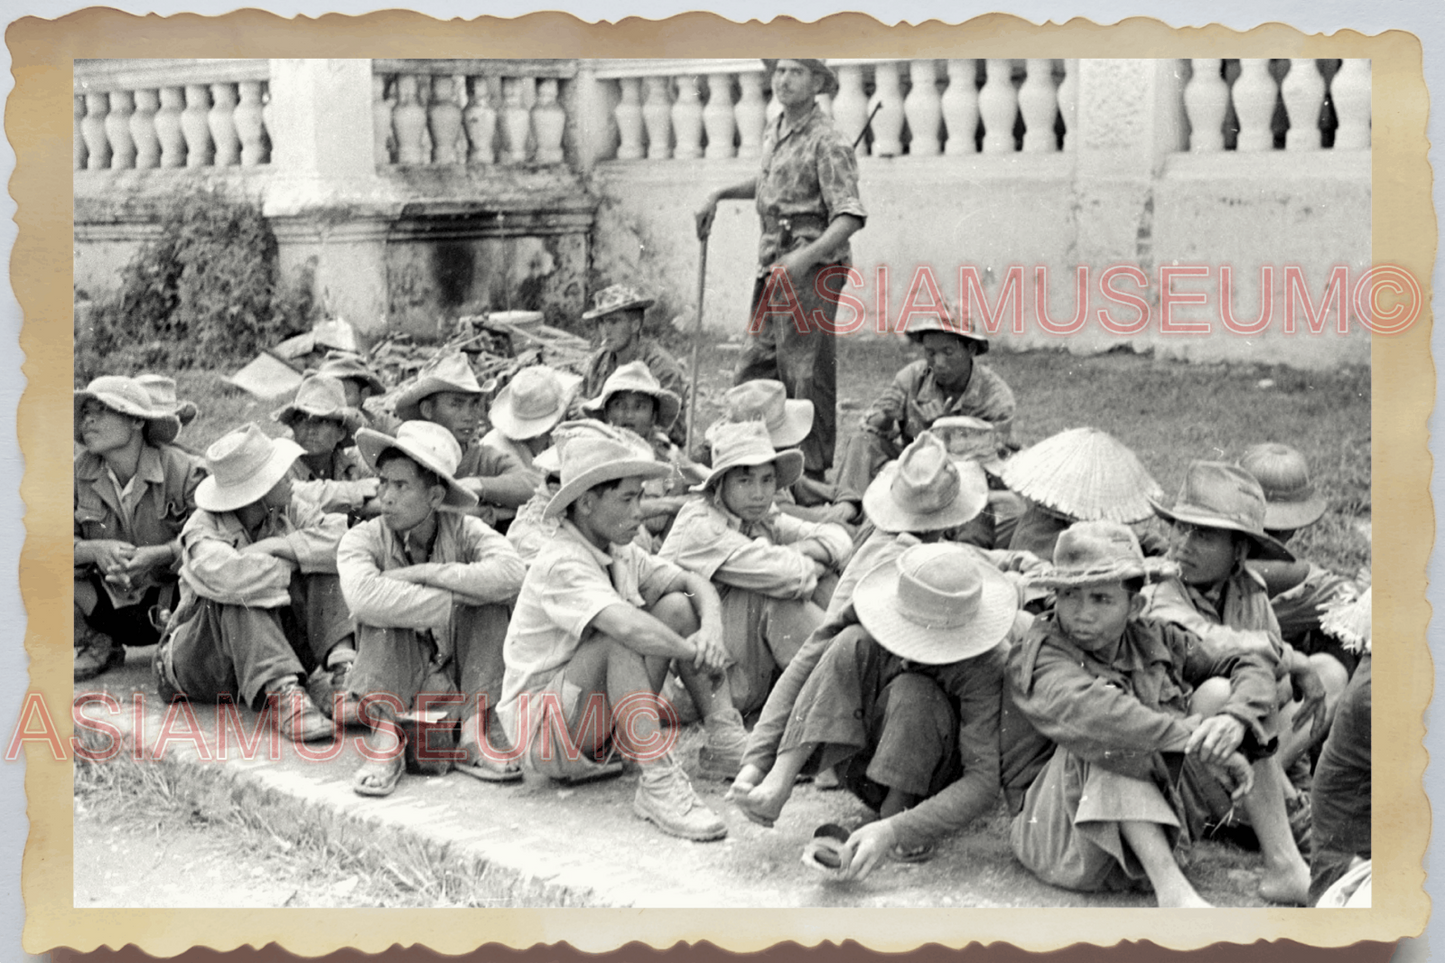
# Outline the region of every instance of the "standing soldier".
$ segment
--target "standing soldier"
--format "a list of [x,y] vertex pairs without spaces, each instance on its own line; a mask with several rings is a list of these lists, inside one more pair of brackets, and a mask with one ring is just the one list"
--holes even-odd
[[[719,200],[755,199],[761,220],[759,267],[754,286],[749,331],[753,335],[745,344],[735,374],[735,385],[759,378],[782,380],[792,398],[813,401],[815,410],[814,428],[802,444],[807,475],[819,481],[832,462],[836,437],[836,352],[832,327],[850,259],[849,237],[864,226],[866,212],[858,195],[856,158],[851,147],[816,103],[817,95],[837,93],[837,79],[822,60],[763,60],[770,75],[773,94],[784,110],[769,125],[765,133],[760,172],[753,178],[713,192],[695,214],[699,238],[708,236]],[[787,286],[774,273],[779,267],[786,274]]]

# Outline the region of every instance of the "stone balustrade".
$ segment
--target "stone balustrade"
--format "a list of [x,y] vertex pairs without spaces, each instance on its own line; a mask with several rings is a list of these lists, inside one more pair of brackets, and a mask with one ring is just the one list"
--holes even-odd
[[[1068,130],[1076,109],[1077,62],[1046,59],[833,60],[840,87],[835,97],[819,96],[819,102],[861,157],[921,157],[1056,152],[1068,149]],[[583,122],[591,138],[590,155],[597,161],[755,158],[760,154],[764,127],[782,108],[771,96],[768,78],[758,60],[614,60],[593,62],[587,70],[601,90],[594,115]]]
[[1259,59],[1194,59],[1185,61],[1190,77],[1183,89],[1183,106],[1190,128],[1188,150],[1197,153],[1212,153],[1232,149],[1242,153],[1274,151],[1362,150],[1370,147],[1371,69],[1370,60]]
[[565,89],[577,72],[575,61],[515,60],[374,60],[372,90],[374,149],[377,165],[557,165],[567,161]]
[[270,66],[268,60],[138,60],[101,62],[77,60],[74,71],[74,170],[230,167],[253,167],[269,164],[272,148],[268,118]]

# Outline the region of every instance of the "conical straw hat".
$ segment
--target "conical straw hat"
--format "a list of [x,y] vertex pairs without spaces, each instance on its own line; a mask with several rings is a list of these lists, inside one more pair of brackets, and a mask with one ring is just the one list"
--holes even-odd
[[1108,434],[1095,428],[1079,428],[1063,431],[1015,455],[1004,464],[1001,476],[1007,487],[1030,500],[1077,520],[1104,520],[1132,523],[1154,516],[1150,499],[1160,500],[1164,493],[1130,449]]

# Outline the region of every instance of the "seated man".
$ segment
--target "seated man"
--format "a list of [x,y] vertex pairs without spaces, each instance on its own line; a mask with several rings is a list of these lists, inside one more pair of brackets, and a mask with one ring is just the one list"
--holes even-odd
[[[1172,509],[1156,505],[1156,514],[1175,525],[1175,541],[1169,556],[1179,564],[1179,575],[1144,588],[1147,618],[1178,626],[1211,643],[1261,652],[1273,658],[1280,685],[1280,763],[1286,770],[1313,745],[1323,738],[1328,726],[1327,710],[1340,693],[1327,690],[1331,684],[1343,685],[1343,678],[1323,681],[1308,658],[1283,642],[1262,580],[1243,565],[1248,558],[1292,562],[1291,552],[1264,531],[1265,501],[1260,485],[1243,469],[1221,463],[1196,461],[1190,464],[1182,490]],[[1294,793],[1292,788],[1286,790],[1293,810],[1305,812]],[[1300,698],[1292,702],[1290,679]],[[1220,799],[1221,809],[1233,809]]]
[[511,455],[533,474],[533,486],[541,479],[532,467],[536,455],[551,446],[552,430],[563,418],[576,393],[581,380],[578,376],[542,365],[534,365],[518,371],[496,397],[489,413],[492,428],[483,437],[480,443]]
[[546,512],[563,520],[559,530],[527,572],[504,645],[506,671],[500,717],[525,770],[556,779],[586,779],[604,770],[612,745],[642,767],[633,812],[670,834],[701,841],[725,837],[726,825],[698,798],[662,730],[656,696],[672,663],[706,715],[711,708],[713,686],[726,666],[720,602],[710,582],[629,544],[641,520],[642,481],[668,472],[666,466],[637,456],[629,446],[607,439],[581,438],[568,443],[562,453],[561,485]]
[[[1360,591],[1352,581],[1306,559],[1292,562],[1270,562],[1251,560],[1246,567],[1263,577],[1284,642],[1308,656],[1329,690],[1344,689],[1344,678],[1352,673],[1359,657],[1319,629],[1322,609],[1357,597]],[[1266,498],[1264,531],[1286,546],[1298,530],[1315,524],[1327,509],[1326,499],[1315,494],[1303,456],[1294,448],[1274,442],[1251,446],[1240,459],[1238,465],[1258,480]]]
[[[761,420],[765,423],[772,446],[779,451],[797,448],[807,438],[813,427],[814,407],[810,400],[786,398],[786,388],[780,380],[756,379],[734,386],[723,395],[724,414],[720,422],[740,422]],[[851,511],[832,505],[834,494],[833,487],[804,474],[793,485],[779,490],[778,507],[785,513],[810,521],[834,521],[851,516]]]
[[416,381],[396,396],[395,409],[401,421],[424,420],[439,424],[451,431],[463,453],[456,477],[461,485],[478,497],[478,505],[468,510],[502,532],[517,509],[531,497],[534,481],[524,466],[511,455],[479,444],[476,437],[483,415],[483,390],[464,354],[455,352],[437,358],[419,373]]
[[[418,694],[460,693],[463,723],[461,748],[468,756],[455,767],[488,782],[521,778],[520,769],[497,764],[479,749],[500,698],[503,671],[502,648],[511,604],[521,585],[523,565],[512,545],[478,519],[455,511],[472,507],[477,499],[452,477],[462,453],[451,433],[440,426],[414,420],[403,424],[395,438],[363,428],[358,434],[358,449],[381,478],[380,517],[352,528],[341,540],[336,561],[341,587],[357,625],[358,656],[348,682],[350,694],[359,700],[382,693],[392,697],[363,704],[360,714],[374,730],[372,748],[381,755],[386,738],[403,739],[397,715],[414,707]],[[385,796],[393,791],[405,767],[405,754],[399,745],[395,755],[368,760],[357,770],[352,787],[360,795]]]
[[1296,846],[1285,811],[1283,773],[1273,754],[1274,672],[1268,652],[1220,648],[1175,626],[1141,617],[1146,603],[1138,592],[1146,580],[1166,570],[1170,563],[1145,558],[1130,529],[1116,522],[1080,522],[1059,537],[1052,569],[1034,581],[1055,590],[1054,612],[1038,622],[1009,656],[1008,671],[1014,702],[1041,734],[1058,744],[1048,764],[1029,789],[1011,830],[1013,850],[1023,864],[1047,883],[1078,891],[1124,889],[1147,876],[1161,907],[1207,907],[1176,862],[1176,853],[1188,846],[1192,824],[1182,782],[1218,781],[1249,813],[1266,861],[1260,894],[1275,902],[1304,903],[1309,872]]
[[330,738],[333,729],[301,684],[315,668],[329,665],[332,650],[351,647],[352,629],[335,574],[337,544],[346,527],[344,515],[322,513],[315,505],[292,497],[290,467],[303,450],[291,440],[269,438],[252,422],[223,436],[206,450],[205,461],[211,473],[195,490],[196,510],[181,532],[183,596],[155,656],[159,691],[163,700],[179,695],[206,702],[239,695],[245,705],[254,709],[273,696],[280,700],[280,733],[295,742]]
[[941,543],[911,547],[893,562],[877,566],[863,577],[832,641],[802,688],[779,743],[776,759],[756,786],[735,784],[731,796],[750,819],[769,826],[778,818],[801,771],[839,766],[843,784],[881,817],[852,831],[841,855],[843,879],[863,879],[886,857],[915,863],[930,858],[937,841],[991,810],[999,788],[999,711],[1007,640],[1025,631],[1030,619],[1017,610],[1017,589],[964,546]]
[[713,582],[722,600],[725,647],[732,662],[714,714],[703,718],[709,734],[702,768],[706,774],[731,780],[738,773],[747,739],[740,716],[762,707],[776,675],[784,669],[807,637],[821,622],[840,570],[852,553],[851,537],[840,524],[804,522],[779,512],[773,501],[777,491],[794,483],[803,471],[803,454],[795,449],[775,453],[762,421],[716,424],[707,434],[714,455],[711,473],[696,489],[702,496],[686,501],[658,555]]
[[682,404],[676,394],[663,388],[640,360],[619,367],[606,381],[598,396],[584,403],[584,411],[614,427],[627,429],[650,444],[657,460],[670,469],[661,476],[647,479],[642,506],[646,528],[660,541],[687,497],[689,486],[700,481],[705,473],[683,453],[679,446],[670,440],[666,430],[677,421]]
[[346,405],[344,389],[339,381],[329,376],[311,373],[304,376],[293,401],[274,411],[271,419],[288,427],[294,440],[303,448],[303,454],[292,464],[293,495],[318,505],[323,511],[370,515],[375,513],[375,503],[368,504],[377,493],[378,483],[353,446],[355,432],[364,421],[361,412]]
[[158,623],[175,606],[181,529],[195,507],[194,494],[205,472],[194,458],[171,444],[181,427],[173,412],[156,406],[141,385],[131,378],[104,375],[74,394],[74,437],[82,447],[74,459],[74,680],[88,680],[124,662],[124,646],[147,646],[159,641]]
[[326,354],[316,373],[335,378],[340,381],[345,392],[347,407],[361,411],[367,420],[368,427],[394,435],[399,424],[396,418],[380,408],[380,398],[385,392],[385,387],[379,378],[362,360],[359,356],[351,352],[332,350]]
[[851,506],[856,519],[863,493],[884,463],[897,458],[903,449],[940,417],[953,414],[975,417],[992,424],[1002,445],[1009,443],[1015,408],[1014,394],[1001,377],[973,359],[988,352],[989,341],[975,332],[971,320],[961,324],[950,318],[930,315],[911,323],[906,337],[923,348],[924,357],[901,368],[889,386],[863,416],[861,431],[848,439],[837,475],[837,502]]
[[[580,398],[594,398],[601,393],[606,382],[620,368],[634,362],[642,363],[661,387],[677,396],[680,411],[686,412],[688,386],[684,370],[677,360],[653,339],[642,335],[645,310],[655,302],[630,286],[618,284],[606,288],[594,295],[594,308],[582,314],[582,321],[597,321],[600,345],[589,360],[581,387]],[[685,417],[679,417],[660,426],[674,444],[685,445]]]

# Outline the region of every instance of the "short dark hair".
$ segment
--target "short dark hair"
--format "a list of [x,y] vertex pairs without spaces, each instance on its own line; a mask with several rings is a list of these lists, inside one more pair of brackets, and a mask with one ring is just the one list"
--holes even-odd
[[581,493],[570,503],[566,507],[566,513],[570,518],[581,496],[594,492],[600,495],[616,489],[628,478],[633,476],[625,476],[600,482]]
[[1143,589],[1146,583],[1144,577],[1140,576],[1123,580],[1121,584],[1125,591],[1131,596],[1139,594]]
[[446,482],[434,471],[423,465],[399,448],[391,447],[381,452],[376,459],[376,468],[378,472],[387,464],[398,459],[402,459],[412,465],[419,479],[428,487],[437,486],[446,487]]

